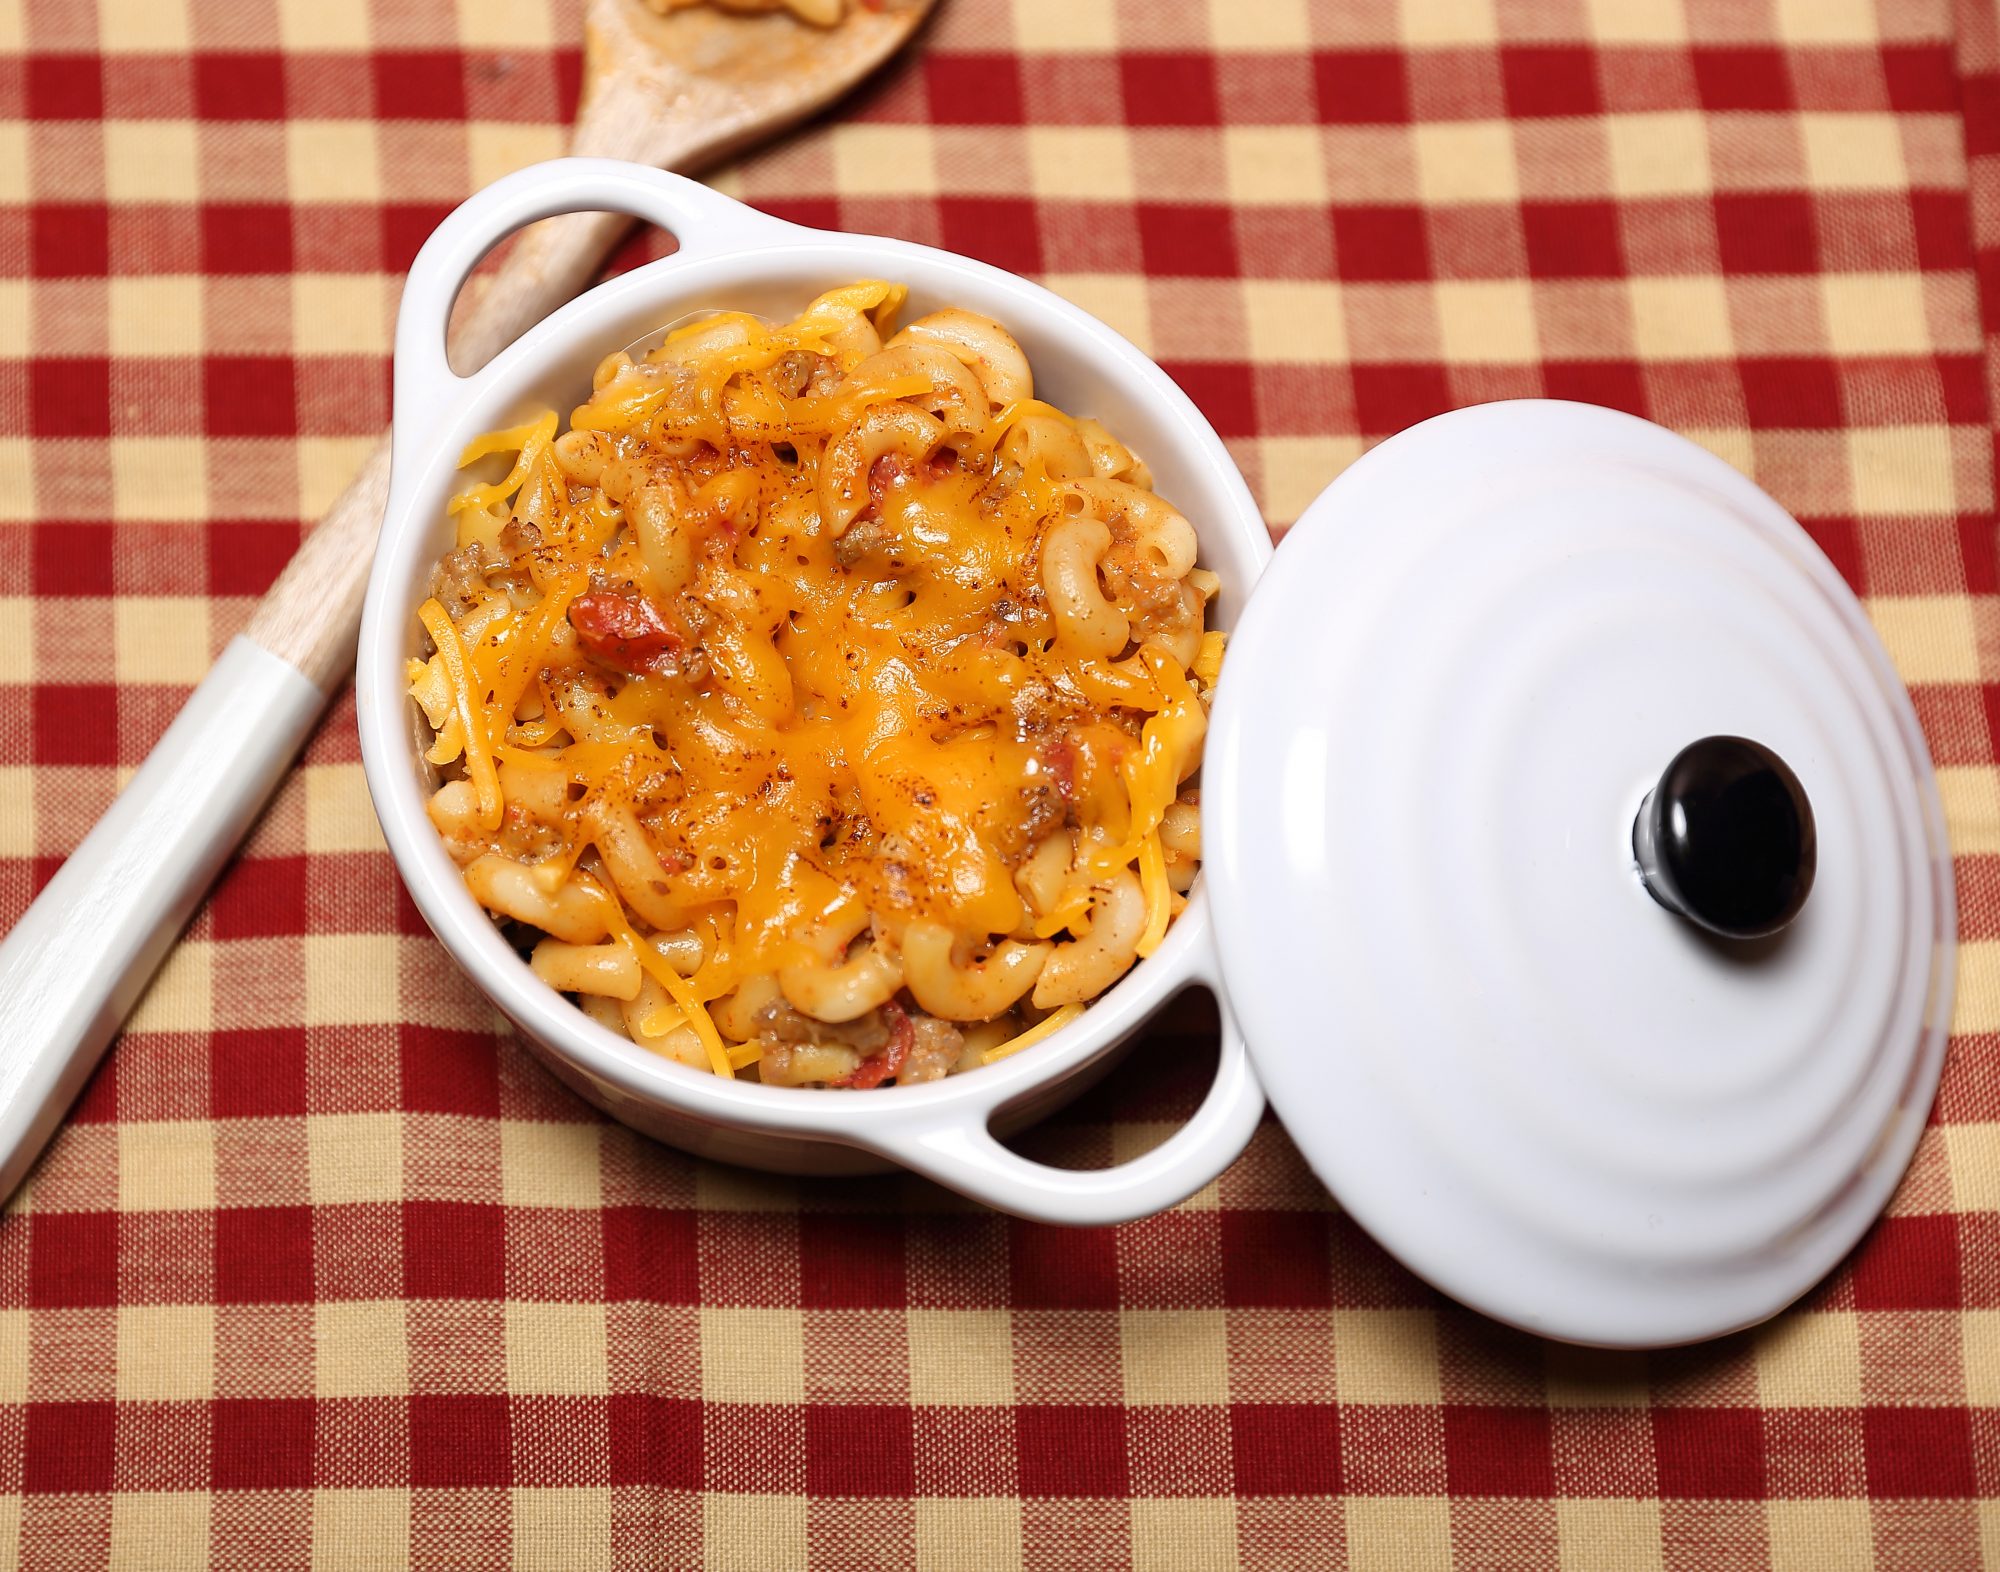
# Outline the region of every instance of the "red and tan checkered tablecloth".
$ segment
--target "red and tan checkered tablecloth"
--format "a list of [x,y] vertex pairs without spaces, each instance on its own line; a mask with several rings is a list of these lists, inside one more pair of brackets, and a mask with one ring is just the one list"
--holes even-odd
[[[377,836],[345,700],[171,960],[29,1187],[0,1221],[0,1567],[973,1569],[1842,1569],[2000,1566],[2000,615],[1992,436],[2000,310],[2000,26],[1981,0],[945,0],[922,48],[830,120],[719,174],[723,187],[784,216],[944,244],[1041,277],[1149,348],[1205,407],[1279,525],[1370,441],[1453,404],[1540,393],[1623,406],[1682,430],[1751,474],[1796,512],[1861,594],[1914,693],[1940,767],[1960,876],[1963,981],[1942,1101],[1891,1217],[1804,1307],[1749,1335],[1657,1357],[1584,1354],[1509,1332],[1437,1299],[1339,1213],[1272,1122],[1222,1181],[1163,1218],[1079,1234],[1009,1222],[918,1181],[786,1182],[697,1163],[602,1122],[539,1071],[421,929]],[[388,334],[401,270],[432,223],[477,183],[558,149],[579,76],[574,0],[0,0],[0,925],[10,920],[103,808],[388,418]],[[1207,1020],[1193,1007],[1139,1047],[1147,1063],[1032,1140],[1035,1151],[1098,1163],[1159,1139],[1203,1083]]]

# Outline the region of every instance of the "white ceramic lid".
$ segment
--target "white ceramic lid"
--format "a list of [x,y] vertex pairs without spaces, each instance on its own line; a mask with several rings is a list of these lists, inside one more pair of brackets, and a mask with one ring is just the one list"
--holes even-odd
[[[1531,400],[1463,409],[1398,434],[1343,473],[1287,535],[1232,635],[1204,759],[1204,858],[1227,991],[1276,1110],[1339,1203],[1407,1265],[1450,1295],[1505,1321],[1556,1338],[1610,1346],[1659,1346],[1718,1335],[1775,1314],[1834,1266],[1884,1205],[1910,1159],[1941,1071],[1955,948],[1951,869],[1933,772],[1913,710],[1858,603],[1808,537],[1779,506],[1721,460],[1657,426],[1597,407]],[[1687,744],[1718,734],[1754,739],[1787,762],[1809,800],[1817,837],[1817,877],[1795,921],[1765,941],[1721,941],[1652,898],[1635,863],[1634,819],[1663,771]]]

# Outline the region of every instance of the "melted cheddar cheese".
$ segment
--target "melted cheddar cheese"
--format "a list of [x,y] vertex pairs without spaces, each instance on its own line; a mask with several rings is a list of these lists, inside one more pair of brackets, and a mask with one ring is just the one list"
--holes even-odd
[[726,312],[677,331],[644,357],[610,356],[564,432],[554,411],[471,444],[462,461],[489,469],[451,502],[457,538],[419,615],[433,653],[409,667],[441,779],[430,812],[480,901],[534,932],[534,967],[603,1023],[692,1066],[786,1084],[872,1085],[920,1080],[992,1060],[1056,1028],[1161,940],[1199,862],[1195,772],[1223,641],[1203,625],[1215,578],[1195,565],[1192,527],[1152,492],[1145,466],[1102,427],[1035,400],[1025,355],[1000,325],[959,310],[938,311],[891,335],[902,287],[870,281],[830,291],[784,327]]

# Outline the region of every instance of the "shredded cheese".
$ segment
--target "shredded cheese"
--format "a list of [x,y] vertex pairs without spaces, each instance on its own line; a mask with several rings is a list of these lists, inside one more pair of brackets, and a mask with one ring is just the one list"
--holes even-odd
[[1142,840],[1138,862],[1142,892],[1146,901],[1147,922],[1137,943],[1137,953],[1142,958],[1152,955],[1163,938],[1171,915],[1171,893],[1167,880],[1163,850],[1158,832],[1154,829]]
[[982,1064],[990,1065],[1043,1041],[1082,1015],[1085,1007],[1081,1004],[1073,1003],[1057,1008],[1041,1021],[1014,1037],[984,1052],[981,1057]]
[[487,830],[498,829],[504,810],[483,704],[473,690],[465,651],[442,605],[435,598],[427,600],[419,610],[419,618],[436,646],[445,677],[452,687],[456,717],[462,729],[467,771],[477,793],[480,825]]

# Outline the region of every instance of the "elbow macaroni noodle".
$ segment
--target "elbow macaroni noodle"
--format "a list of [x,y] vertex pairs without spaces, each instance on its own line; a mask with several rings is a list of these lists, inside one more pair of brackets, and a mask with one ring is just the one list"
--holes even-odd
[[451,502],[457,545],[439,563],[419,618],[433,652],[408,667],[440,778],[428,811],[475,899],[520,932],[534,972],[606,1027],[689,1067],[785,1085],[871,1086],[927,1080],[996,1059],[1059,1028],[1159,943],[1200,864],[1197,770],[1223,638],[1203,625],[1217,579],[1196,565],[1195,532],[1106,429],[1037,400],[1024,352],[1000,324],[958,309],[939,310],[891,333],[903,287],[865,281],[827,292],[785,327],[726,312],[678,330],[640,361],[612,354],[562,433],[555,411],[472,443],[461,462],[509,461],[505,477],[470,485]]

